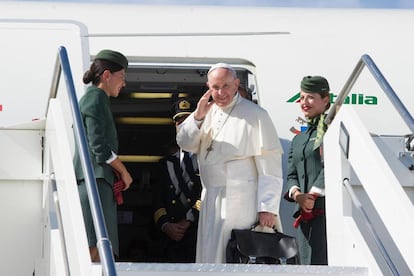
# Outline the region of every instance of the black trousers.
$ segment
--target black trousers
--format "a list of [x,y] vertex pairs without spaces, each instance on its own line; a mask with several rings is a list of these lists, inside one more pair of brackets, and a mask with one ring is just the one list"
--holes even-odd
[[308,265],[328,265],[327,256],[327,249],[326,226],[326,218],[323,214],[323,216],[318,216],[310,221],[302,221],[299,228],[299,232],[298,239],[301,264]]

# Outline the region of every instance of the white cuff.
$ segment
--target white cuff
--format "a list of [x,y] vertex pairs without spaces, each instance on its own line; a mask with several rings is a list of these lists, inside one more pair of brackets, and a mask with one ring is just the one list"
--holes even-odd
[[112,154],[111,156],[107,161],[106,159],[106,164],[109,164],[113,162],[118,156],[112,151],[111,150]]
[[194,121],[197,127],[198,127],[199,129],[202,124],[204,120],[205,119],[200,120],[196,120],[193,116],[194,120]]
[[297,190],[300,191],[301,191],[300,188],[301,187],[299,187],[295,185],[296,186],[292,186],[289,190],[289,198],[293,199],[293,191]]
[[315,193],[319,194],[320,197],[325,196],[325,189],[322,189],[317,187],[313,187],[310,189],[310,193]]

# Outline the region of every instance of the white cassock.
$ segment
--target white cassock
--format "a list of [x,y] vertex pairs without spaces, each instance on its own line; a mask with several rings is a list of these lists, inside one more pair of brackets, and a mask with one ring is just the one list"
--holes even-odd
[[[270,212],[278,215],[283,182],[281,161],[283,152],[279,139],[273,124],[267,112],[256,104],[243,98],[237,94],[230,105],[224,108],[213,105],[199,129],[192,113],[180,126],[177,133],[177,142],[184,150],[197,153],[203,189],[201,198],[202,202],[199,221],[196,258],[196,263],[225,263],[225,249],[233,228],[245,229],[249,227],[258,220],[257,213],[263,211]],[[208,153],[207,149],[213,139],[212,150]],[[279,220],[277,225],[281,225]]]

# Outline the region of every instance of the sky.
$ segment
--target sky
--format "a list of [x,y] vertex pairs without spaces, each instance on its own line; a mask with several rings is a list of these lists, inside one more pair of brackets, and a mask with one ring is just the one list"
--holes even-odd
[[[82,2],[99,3],[97,2],[106,3],[131,3],[157,5],[204,5],[239,6],[259,6],[288,7],[317,8],[376,8],[383,9],[387,8],[396,9],[414,9],[414,0],[38,0],[35,2]],[[17,1],[24,1],[22,0],[14,0]]]

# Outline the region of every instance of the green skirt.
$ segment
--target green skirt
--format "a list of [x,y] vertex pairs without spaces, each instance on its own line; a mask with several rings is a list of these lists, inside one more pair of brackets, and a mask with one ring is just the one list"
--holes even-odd
[[[111,185],[103,179],[98,179],[96,180],[104,216],[108,237],[111,243],[113,253],[117,256],[119,256],[118,227],[117,222],[117,205],[113,193]],[[84,180],[78,182],[78,188],[83,215],[88,241],[89,247],[97,247],[97,240],[88,198],[87,193],[86,186]]]

